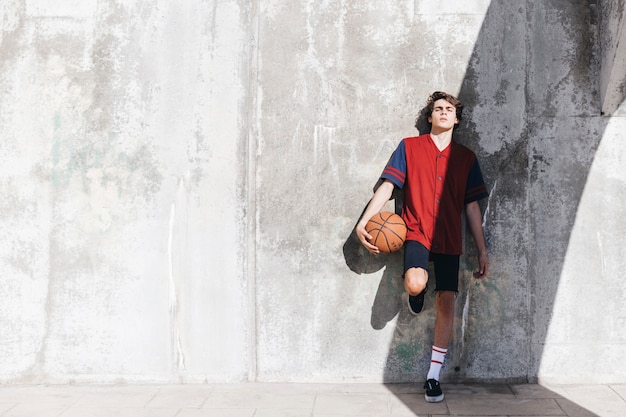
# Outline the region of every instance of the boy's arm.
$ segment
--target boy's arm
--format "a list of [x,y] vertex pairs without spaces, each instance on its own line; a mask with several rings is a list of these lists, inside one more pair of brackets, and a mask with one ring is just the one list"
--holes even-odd
[[482,217],[480,207],[477,201],[466,204],[466,217],[478,251],[479,271],[474,273],[474,277],[478,279],[483,278],[488,274],[488,264],[485,240],[482,225]]
[[384,206],[391,197],[394,189],[394,184],[388,180],[385,180],[378,188],[375,192],[358,224],[355,229],[357,236],[364,247],[370,252],[375,254],[379,253],[379,249],[368,241],[373,237],[365,230],[365,226],[372,216],[381,211]]

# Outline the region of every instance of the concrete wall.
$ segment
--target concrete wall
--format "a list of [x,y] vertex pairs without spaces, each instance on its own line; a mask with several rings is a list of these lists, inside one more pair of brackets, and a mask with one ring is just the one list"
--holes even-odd
[[307,1],[73,1],[13,0],[0,5],[0,182],[4,196],[0,213],[0,335],[0,382],[283,381],[422,381],[429,357],[434,315],[432,294],[421,316],[410,318],[401,302],[401,254],[372,257],[356,244],[352,230],[371,195],[373,185],[400,138],[415,134],[414,118],[429,93],[438,88],[459,95],[469,108],[457,139],[477,152],[492,195],[484,204],[491,273],[487,281],[475,282],[470,275],[476,264],[470,240],[463,258],[454,338],[443,375],[446,380],[589,382],[623,382],[626,366],[619,358],[626,345],[623,271],[626,224],[622,219],[626,181],[623,116],[601,117],[598,7],[586,1],[477,0],[433,5],[429,2]]
[[248,336],[251,331],[246,310],[245,271],[247,198],[245,157],[248,131],[249,29],[250,5],[225,2],[216,4],[188,1],[115,2],[90,0],[53,2],[31,0],[6,2],[1,6],[0,83],[1,186],[2,190],[0,267],[3,292],[0,296],[1,380],[14,382],[73,381],[170,381],[239,380],[247,375],[249,360]]
[[599,5],[599,50],[601,51],[600,92],[602,103],[602,110],[605,115],[619,115],[623,116],[626,111],[622,105],[626,97],[626,29],[626,19],[625,2],[621,0],[603,0]]

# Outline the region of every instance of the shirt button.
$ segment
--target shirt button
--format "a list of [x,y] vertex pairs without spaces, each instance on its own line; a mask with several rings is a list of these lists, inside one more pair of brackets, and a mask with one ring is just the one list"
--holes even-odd
[[439,204],[440,204],[440,200],[436,200],[436,203]]
[[437,178],[440,182],[442,179],[442,177],[440,176]]

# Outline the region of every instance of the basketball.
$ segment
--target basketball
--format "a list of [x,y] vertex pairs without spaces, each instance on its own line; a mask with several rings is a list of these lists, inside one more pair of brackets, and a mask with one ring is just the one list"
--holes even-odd
[[406,236],[407,228],[402,218],[398,215],[392,212],[381,212],[374,215],[368,222],[365,227],[366,231],[372,236],[370,243],[377,247],[382,253],[390,253],[398,250],[403,246]]

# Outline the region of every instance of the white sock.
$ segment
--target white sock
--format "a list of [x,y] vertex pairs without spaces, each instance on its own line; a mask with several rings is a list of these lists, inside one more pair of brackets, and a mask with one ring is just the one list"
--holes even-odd
[[433,345],[432,352],[430,368],[428,373],[427,380],[432,379],[439,380],[440,374],[441,369],[444,362],[445,356],[447,352],[447,349],[441,348]]

